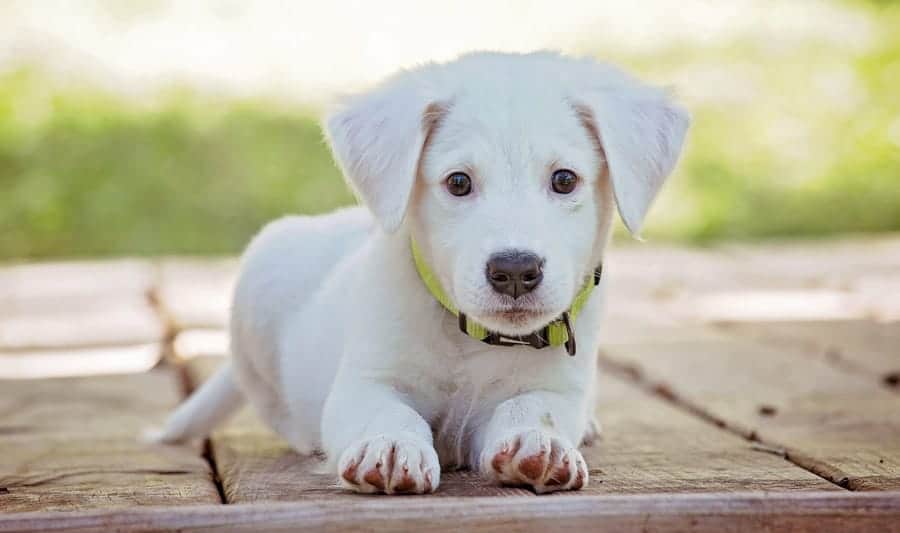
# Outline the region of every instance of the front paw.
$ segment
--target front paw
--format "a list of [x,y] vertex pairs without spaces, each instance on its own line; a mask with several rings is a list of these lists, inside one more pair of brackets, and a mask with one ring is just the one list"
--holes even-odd
[[432,445],[424,441],[417,435],[382,435],[361,440],[346,449],[339,462],[339,476],[344,486],[356,491],[366,493],[405,494],[420,494],[432,492],[438,488],[440,477],[440,467],[437,454]]
[[531,487],[538,494],[562,490],[577,490],[587,485],[588,475],[586,463],[579,450],[559,438],[551,436],[539,429],[529,429],[511,433],[507,437],[488,445],[481,455],[481,470],[484,475],[503,484]]

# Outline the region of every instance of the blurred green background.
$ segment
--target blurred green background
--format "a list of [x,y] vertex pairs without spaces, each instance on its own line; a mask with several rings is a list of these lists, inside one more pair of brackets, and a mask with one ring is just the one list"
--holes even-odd
[[[224,96],[184,87],[164,90],[150,99],[139,99],[88,83],[62,83],[38,66],[20,65],[0,73],[0,259],[159,254],[234,254],[268,220],[286,213],[319,213],[353,201],[334,165],[317,125],[318,108],[256,96]],[[677,172],[653,209],[645,235],[651,239],[701,243],[723,240],[900,230],[900,9],[895,2],[856,2],[839,4],[849,14],[866,21],[864,45],[846,45],[838,39],[812,36],[775,42],[741,38],[698,44],[675,42],[663,51],[600,50],[589,42],[578,43],[578,50],[615,62],[658,83],[672,83],[695,116],[689,143]]]

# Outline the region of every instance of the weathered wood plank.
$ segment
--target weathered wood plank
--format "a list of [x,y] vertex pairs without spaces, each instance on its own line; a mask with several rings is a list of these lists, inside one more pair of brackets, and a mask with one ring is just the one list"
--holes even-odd
[[[584,449],[591,470],[592,482],[581,494],[684,492],[716,492],[751,490],[817,491],[841,490],[836,486],[776,456],[754,450],[750,442],[684,413],[636,388],[610,376],[601,381],[599,414],[603,422],[604,435],[595,445]],[[290,450],[286,443],[267,430],[249,410],[244,410],[237,418],[212,437],[212,449],[227,501],[237,503],[260,501],[295,501],[316,497],[329,498],[350,496],[335,484],[334,473],[323,471],[319,459],[300,456]],[[532,496],[520,489],[494,487],[471,472],[448,472],[443,475],[439,496]],[[202,358],[190,361],[191,374],[199,381],[211,374],[221,359]]]
[[[868,279],[896,279],[897,270],[900,266],[900,236],[894,235],[864,235],[842,238],[800,241],[791,239],[766,243],[742,244],[726,244],[720,247],[722,251],[736,258],[748,272],[756,272],[760,275],[788,280],[801,280],[811,286],[825,286],[852,289],[865,285]],[[795,286],[803,286],[794,282]]]
[[856,320],[875,318],[884,321],[900,319],[900,299],[890,297],[900,291],[900,237],[777,243],[763,245],[725,245],[703,249],[654,245],[614,246],[608,254],[605,271],[610,282],[610,309],[621,316],[656,322],[676,319],[689,322],[796,320]]
[[173,325],[180,330],[192,328],[222,328],[227,324],[233,284],[237,273],[237,261],[233,259],[210,260],[168,259],[161,262],[159,286],[156,293],[160,306]]
[[609,374],[601,374],[599,386],[598,418],[604,428],[596,445],[582,449],[591,468],[592,483],[584,492],[605,494],[718,492],[755,490],[764,491],[818,491],[841,490],[836,486],[780,457],[755,449],[753,443],[676,408],[664,401]]
[[[285,442],[263,425],[250,408],[245,408],[231,421],[212,435],[210,445],[226,499],[230,503],[245,503],[267,501],[297,501],[315,499],[355,499],[359,497],[341,488],[332,472],[325,470],[321,458],[297,455]],[[448,472],[442,478],[438,495],[443,497],[506,496],[534,496],[531,492],[522,489],[498,487],[482,482],[477,475],[469,472]],[[194,383],[200,383],[214,371],[223,359],[215,357],[199,357],[188,362],[188,369]]]
[[868,320],[859,321],[735,323],[720,324],[722,330],[777,345],[794,345],[808,353],[817,354],[834,365],[847,370],[869,376],[875,380],[889,386],[900,387],[900,322],[878,323]]
[[30,264],[0,268],[0,352],[15,352],[62,348],[141,344],[160,340],[163,334],[162,324],[149,304],[147,296],[153,282],[153,268],[150,263],[138,261],[110,261],[106,262],[85,262]]
[[356,497],[350,506],[347,501],[315,501],[170,508],[144,508],[114,511],[0,516],[0,530],[35,531],[153,531],[164,530],[195,531],[279,531],[304,529],[335,531],[398,531],[402,530],[506,532],[513,531],[688,531],[718,533],[724,531],[776,531],[813,532],[825,531],[900,532],[900,493],[840,493],[779,493],[627,495],[515,498]]
[[[878,383],[896,384],[898,355],[894,325],[873,323],[870,319],[897,320],[900,300],[892,297],[900,288],[900,239],[862,241],[778,244],[763,246],[727,246],[707,251],[625,248],[611,253],[609,310],[603,333],[609,361],[627,369],[663,393],[747,436],[755,436],[787,448],[792,460],[854,490],[898,487],[898,430],[896,398],[889,398]],[[730,341],[736,332],[763,342]],[[703,322],[719,322],[720,328],[704,327]]]
[[141,444],[137,439],[143,429],[161,423],[167,413],[181,398],[181,382],[171,369],[158,369],[144,374],[80,378],[1,381],[0,387],[0,514],[29,511],[59,511],[97,508],[216,503],[220,500],[208,466],[198,449],[187,447],[157,447]]
[[900,235],[800,241],[796,240],[774,241],[762,244],[724,244],[707,247],[690,247],[651,243],[647,244],[623,243],[610,249],[608,262],[621,266],[619,278],[627,284],[633,279],[654,289],[662,288],[713,291],[749,286],[757,289],[824,288],[851,290],[865,285],[871,280],[896,279],[896,272],[900,265]]
[[900,398],[863,377],[842,371],[807,352],[738,338],[727,340],[706,340],[671,342],[648,341],[638,344],[609,344],[603,350],[603,361],[611,368],[622,369],[667,397],[713,419],[737,432],[785,449],[788,458],[833,482],[854,490],[892,490],[900,487]]
[[135,373],[148,371],[159,361],[162,349],[160,342],[136,345],[64,349],[60,348],[48,350],[7,353],[0,352],[0,379],[27,379],[110,374]]
[[173,344],[173,352],[179,357],[183,359],[189,359],[203,356],[224,357],[229,349],[229,339],[227,330],[217,329],[189,329],[180,332],[176,335]]
[[[316,457],[302,456],[293,451],[278,437],[259,428],[255,431],[231,431],[226,428],[214,434],[211,440],[211,447],[221,481],[226,500],[230,503],[246,503],[270,501],[306,501],[314,499],[354,499],[358,496],[340,487],[333,472],[325,469],[324,461]],[[513,496],[533,496],[530,492],[521,489],[497,487],[482,482],[478,476],[470,472],[447,472],[442,475],[440,490],[435,494],[440,497]],[[252,427],[254,418],[246,411],[243,417],[239,415],[235,425],[246,423]]]

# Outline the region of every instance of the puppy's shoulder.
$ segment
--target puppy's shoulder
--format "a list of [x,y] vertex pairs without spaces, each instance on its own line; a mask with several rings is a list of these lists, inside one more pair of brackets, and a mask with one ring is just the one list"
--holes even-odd
[[368,232],[373,228],[374,222],[370,213],[362,207],[352,207],[337,210],[329,214],[309,216],[299,215],[289,215],[274,220],[266,224],[255,236],[247,248],[246,253],[252,253],[255,249],[268,246],[283,241],[297,243],[297,238],[312,236],[329,239],[339,238],[344,235]]

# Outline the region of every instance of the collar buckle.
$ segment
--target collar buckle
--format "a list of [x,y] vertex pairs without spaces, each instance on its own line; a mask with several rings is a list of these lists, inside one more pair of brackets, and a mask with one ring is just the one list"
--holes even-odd
[[[495,332],[488,332],[487,336],[481,340],[486,344],[498,346],[530,346],[536,349],[544,348],[550,345],[549,340],[549,326],[546,326],[540,330],[524,336],[511,337],[505,336]],[[459,329],[468,336],[467,319],[465,313],[459,312],[458,317],[458,323]]]
[[540,331],[534,332],[528,335],[513,337],[508,337],[492,331],[483,341],[488,344],[502,346],[531,346],[532,348],[539,349],[549,346],[550,344],[548,340],[549,336],[548,327],[544,327]]
[[567,340],[565,343],[565,347],[567,352],[570,356],[574,356],[576,353],[576,346],[575,335],[571,320],[570,313],[567,311],[562,314],[562,322],[566,328],[567,336]]

